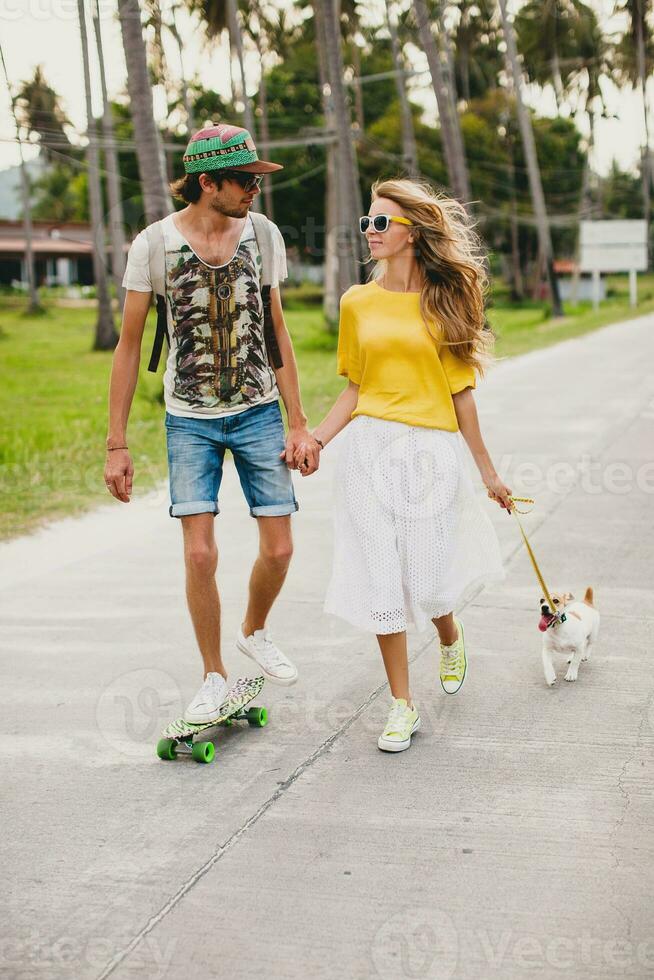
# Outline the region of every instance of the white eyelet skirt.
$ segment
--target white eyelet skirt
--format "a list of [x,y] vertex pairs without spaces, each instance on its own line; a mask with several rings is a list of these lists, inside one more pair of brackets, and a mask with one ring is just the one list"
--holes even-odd
[[323,610],[376,635],[405,631],[410,624],[423,631],[432,619],[460,609],[483,584],[501,581],[506,577],[497,536],[484,505],[492,502],[474,492],[463,434],[360,415],[349,421],[340,443],[334,478],[333,541],[333,565]]

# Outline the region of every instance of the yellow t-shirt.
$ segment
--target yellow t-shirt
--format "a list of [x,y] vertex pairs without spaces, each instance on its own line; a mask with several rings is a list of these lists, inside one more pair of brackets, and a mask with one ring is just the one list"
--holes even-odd
[[459,430],[452,395],[468,387],[476,388],[475,371],[455,356],[450,347],[441,347],[430,334],[420,312],[420,294],[389,291],[371,281],[367,284],[351,286],[341,297],[337,361],[337,371],[359,386],[358,404],[351,416],[367,415],[414,425],[454,431]]

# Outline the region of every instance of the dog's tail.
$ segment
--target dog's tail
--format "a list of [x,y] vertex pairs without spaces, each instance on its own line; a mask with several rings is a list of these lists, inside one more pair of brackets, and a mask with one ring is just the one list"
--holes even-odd
[[594,596],[592,587],[588,586],[586,589],[583,601],[588,605],[593,606],[593,602]]

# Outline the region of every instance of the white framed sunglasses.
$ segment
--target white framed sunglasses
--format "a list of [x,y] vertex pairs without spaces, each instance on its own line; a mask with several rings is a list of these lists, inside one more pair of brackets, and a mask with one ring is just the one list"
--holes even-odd
[[379,233],[383,233],[387,231],[391,222],[395,222],[407,225],[412,226],[413,222],[409,219],[399,216],[384,214],[378,214],[373,217],[366,215],[360,217],[359,221],[361,234],[365,234],[371,225],[374,231]]

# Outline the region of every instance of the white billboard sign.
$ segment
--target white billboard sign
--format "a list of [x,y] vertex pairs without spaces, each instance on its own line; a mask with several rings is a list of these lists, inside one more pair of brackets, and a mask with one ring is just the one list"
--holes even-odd
[[607,272],[647,271],[647,228],[645,220],[600,220],[596,221],[580,221],[580,272]]

